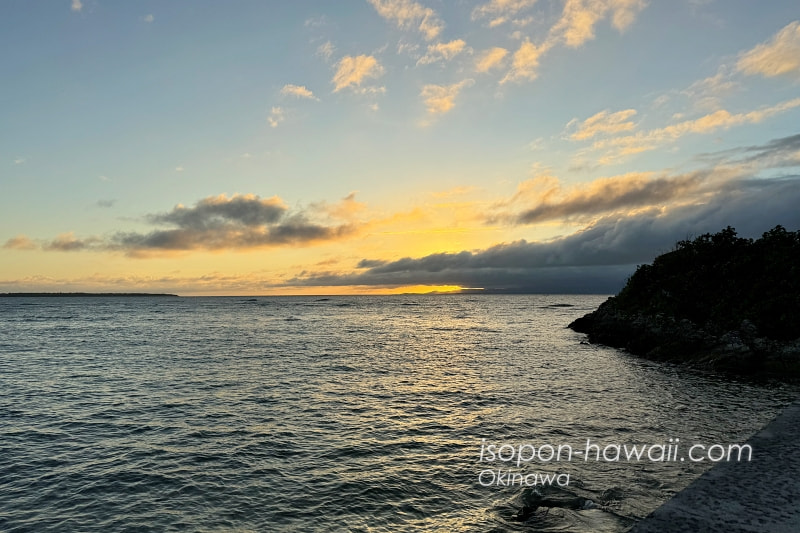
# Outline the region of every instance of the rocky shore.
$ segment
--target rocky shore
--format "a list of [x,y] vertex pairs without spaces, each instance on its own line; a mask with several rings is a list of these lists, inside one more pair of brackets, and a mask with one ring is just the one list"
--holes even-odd
[[713,334],[687,319],[680,319],[662,314],[627,313],[619,309],[613,296],[596,310],[576,320],[569,325],[571,329],[588,335],[589,342],[625,349],[633,354],[650,359],[681,364],[734,374],[794,381],[800,379],[800,339],[789,341],[771,339],[761,335],[755,325],[747,319],[742,320],[738,328],[729,330],[721,334]]
[[777,226],[757,240],[739,238],[731,227],[713,235],[707,234],[690,241],[680,241],[672,251],[657,257],[652,264],[639,266],[620,293],[604,302],[598,309],[571,323],[569,328],[588,335],[589,341],[623,349],[643,357],[743,375],[800,382],[800,268],[796,259],[800,256],[800,232],[791,232]]

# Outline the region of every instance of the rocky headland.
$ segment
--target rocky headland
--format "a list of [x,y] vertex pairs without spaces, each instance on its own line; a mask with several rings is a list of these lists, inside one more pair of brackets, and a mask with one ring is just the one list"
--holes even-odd
[[738,237],[735,230],[729,227],[716,234],[705,234],[695,239],[678,242],[672,251],[658,256],[651,265],[640,265],[620,293],[600,305],[598,309],[569,324],[573,330],[587,334],[590,342],[621,348],[643,357],[742,375],[800,382],[800,231],[791,232],[778,225],[755,240]]

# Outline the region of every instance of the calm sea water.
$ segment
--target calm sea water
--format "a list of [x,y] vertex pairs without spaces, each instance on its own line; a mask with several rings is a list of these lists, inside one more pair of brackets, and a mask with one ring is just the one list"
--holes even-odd
[[294,298],[0,298],[0,531],[21,531],[623,531],[697,477],[710,463],[652,462],[534,461],[520,468],[525,473],[570,474],[568,486],[536,487],[541,496],[564,503],[517,518],[530,490],[515,486],[482,486],[478,477],[484,469],[508,466],[480,462],[481,444],[568,444],[582,450],[586,442],[659,444],[671,438],[706,444],[742,442],[797,395],[797,389],[740,383],[639,360],[616,350],[581,343],[583,336],[565,328],[571,320],[597,307],[603,296],[427,296]]

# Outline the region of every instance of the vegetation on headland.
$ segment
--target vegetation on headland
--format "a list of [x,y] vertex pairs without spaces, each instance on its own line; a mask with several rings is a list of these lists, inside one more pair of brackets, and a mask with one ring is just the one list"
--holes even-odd
[[627,349],[632,353],[654,359],[680,362],[743,374],[760,374],[797,379],[800,373],[800,231],[791,232],[779,225],[756,240],[738,237],[735,230],[729,227],[717,233],[678,242],[673,250],[656,258],[651,265],[640,265],[618,295],[607,300],[595,311],[573,322],[569,327],[588,334],[589,341]]

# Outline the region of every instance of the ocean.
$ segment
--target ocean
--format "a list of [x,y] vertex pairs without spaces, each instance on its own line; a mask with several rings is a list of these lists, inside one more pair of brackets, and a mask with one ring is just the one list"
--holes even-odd
[[[639,359],[615,349],[588,344],[566,325],[603,302],[603,295],[406,295],[398,296],[276,297],[152,297],[0,298],[0,531],[352,531],[375,532],[434,531],[532,531],[623,532],[711,466],[721,450],[744,441],[798,395],[797,387],[744,382]],[[648,447],[641,460],[613,456],[631,446]],[[706,446],[703,461],[682,460],[692,445]]]

